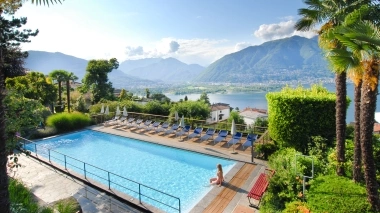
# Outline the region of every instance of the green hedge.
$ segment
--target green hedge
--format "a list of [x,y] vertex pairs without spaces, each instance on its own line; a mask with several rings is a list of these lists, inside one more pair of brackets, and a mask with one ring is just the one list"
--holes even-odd
[[366,189],[363,185],[356,184],[351,180],[347,178],[341,177],[334,175],[329,175],[327,176],[321,176],[312,181],[311,182],[311,186],[307,194],[307,205],[310,209],[310,211],[315,213],[322,212],[347,213],[351,213],[361,212],[359,213],[371,212],[371,206],[367,200]]
[[310,145],[312,136],[321,136],[328,139],[328,143],[332,143],[335,135],[335,102],[336,98],[335,94],[330,92],[325,88],[319,85],[314,85],[309,89],[301,87],[295,88],[285,87],[281,92],[269,92],[266,96],[268,102],[269,122],[269,129],[270,135],[280,146],[293,147],[297,150],[307,154],[308,145]]
[[87,115],[77,112],[73,112],[75,113],[58,113],[51,116],[47,118],[47,125],[53,127],[59,132],[64,132],[76,130],[81,129],[85,127],[90,125],[91,121],[91,120]]

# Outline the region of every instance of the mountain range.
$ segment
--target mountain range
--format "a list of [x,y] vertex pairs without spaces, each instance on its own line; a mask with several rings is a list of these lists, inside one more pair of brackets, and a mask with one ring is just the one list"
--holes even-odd
[[[297,36],[271,41],[259,45],[248,47],[240,51],[226,55],[205,68],[197,64],[186,64],[174,58],[149,58],[137,60],[128,60],[121,62],[118,69],[112,71],[109,75],[109,79],[115,88],[144,87],[153,87],[158,84],[162,84],[188,82],[224,83],[228,82],[237,83],[260,83],[280,81],[295,81],[310,79],[314,79],[332,78],[333,74],[329,71],[326,61],[318,44],[317,37],[309,39]],[[25,67],[33,71],[39,71],[47,74],[56,69],[63,69],[74,73],[80,80],[84,77],[86,68],[88,61],[83,59],[57,52],[53,53],[40,51],[29,51],[29,56],[26,60]]]
[[328,78],[334,76],[328,69],[327,63],[318,44],[317,37],[309,39],[304,37],[296,36],[288,38],[270,41],[257,46],[251,46],[234,53],[226,55],[208,66],[195,80],[199,82],[235,82],[244,83],[276,81],[287,81],[311,78]]

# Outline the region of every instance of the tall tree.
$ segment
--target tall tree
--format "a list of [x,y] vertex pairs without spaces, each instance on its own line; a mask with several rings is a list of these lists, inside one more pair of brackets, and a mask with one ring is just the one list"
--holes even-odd
[[199,100],[204,102],[205,103],[209,105],[211,105],[209,98],[206,92],[203,92],[201,95]]
[[89,61],[86,69],[86,73],[83,79],[82,78],[84,92],[90,90],[93,95],[93,103],[97,103],[102,99],[112,99],[114,95],[113,96],[114,89],[111,82],[108,82],[108,74],[114,69],[118,68],[119,64],[116,58],[113,58],[109,60],[91,60]]
[[[366,5],[372,2],[369,0],[304,0],[305,4],[308,5],[308,8],[299,9],[299,15],[303,16],[300,20],[299,19],[294,27],[298,30],[309,30],[318,24],[323,24],[318,33],[320,36],[330,30],[342,24],[347,14],[358,8],[362,5]],[[344,175],[344,169],[343,165],[345,161],[345,143],[346,121],[346,113],[347,105],[346,98],[347,94],[346,89],[346,70],[332,70],[335,72],[336,92],[337,97],[336,100],[336,148],[338,164],[337,165],[337,175]],[[345,48],[335,40],[331,40],[329,41],[322,41],[322,43],[328,43],[335,48]]]
[[66,88],[67,102],[68,112],[70,112],[70,89],[71,91],[70,82],[72,82],[78,80],[78,77],[72,72],[68,73],[67,72],[65,77],[64,75],[64,79],[66,82]]
[[[379,79],[380,55],[380,28],[369,21],[363,21],[357,18],[363,17],[363,13],[367,7],[362,7],[360,11],[353,12],[357,15],[347,16],[346,24],[334,31],[334,37],[347,47],[347,51],[351,54],[351,58],[355,59],[362,68],[356,73],[361,76],[362,84],[360,106],[360,140],[362,160],[364,168],[364,177],[365,177],[368,199],[375,211],[380,211],[380,203],[378,191],[379,186],[376,180],[376,170],[373,152],[373,137],[374,115],[375,113]],[[346,56],[347,53],[332,50],[333,53],[339,60],[341,55]],[[344,59],[339,62],[347,62]]]
[[53,70],[49,75],[52,79],[57,81],[58,87],[58,104],[61,105],[62,105],[62,82],[64,82],[66,78],[67,75],[68,77],[68,72],[64,70]]
[[[38,31],[24,30],[20,31],[19,28],[26,24],[27,18],[17,18],[13,17],[9,20],[4,17],[4,13],[12,14],[13,10],[7,10],[13,2],[7,1],[2,1],[0,4],[0,212],[6,213],[10,212],[8,187],[7,162],[7,157],[8,153],[6,147],[7,136],[5,131],[6,127],[5,120],[5,112],[4,99],[6,94],[5,83],[5,78],[13,76],[24,75],[25,71],[23,65],[24,60],[27,56],[27,52],[22,52],[18,45],[23,42],[29,42],[29,37],[37,35]],[[12,1],[16,4],[15,8],[17,8],[21,5],[21,1]]]
[[29,72],[24,76],[20,76],[6,79],[6,87],[8,90],[12,89],[23,95],[23,97],[40,101],[43,105],[47,106],[56,100],[57,97],[56,88],[55,86],[47,81],[46,77],[43,73],[35,72]]

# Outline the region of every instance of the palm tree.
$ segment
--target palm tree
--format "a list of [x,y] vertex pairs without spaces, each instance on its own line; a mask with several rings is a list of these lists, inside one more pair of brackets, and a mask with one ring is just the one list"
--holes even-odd
[[78,77],[73,74],[75,73],[71,72],[67,74],[64,78],[66,82],[66,86],[67,100],[68,112],[70,112],[70,82],[73,81],[78,80]]
[[66,77],[70,74],[67,71],[63,70],[53,70],[49,75],[52,79],[57,81],[58,85],[58,95],[59,105],[62,105],[62,82],[67,80],[66,79]]
[[[49,0],[32,0],[30,1],[34,4],[35,3],[37,5],[43,5],[41,4],[49,6]],[[50,1],[51,4],[57,3],[61,3],[61,0],[51,0]],[[62,0],[63,1],[65,0]]]
[[[370,4],[370,0],[307,0],[303,1],[308,5],[308,8],[301,8],[298,13],[303,17],[299,20],[298,20],[295,26],[296,30],[309,30],[318,24],[323,24],[318,32],[320,36],[330,30],[342,24],[347,13],[351,12],[363,5]],[[346,70],[334,70],[335,74],[336,90],[336,148],[338,164],[337,167],[337,175],[344,176],[344,169],[343,165],[345,161],[345,143],[346,121],[346,116],[347,102],[346,98],[347,94],[346,89]],[[336,40],[324,41],[318,40],[323,43],[328,43],[334,48],[343,48]]]
[[[374,115],[376,107],[376,103],[378,88],[380,61],[380,28],[371,22],[358,20],[363,14],[362,7],[357,15],[347,16],[346,22],[350,23],[336,29],[334,33],[335,38],[341,43],[346,46],[350,53],[352,58],[357,61],[361,68],[357,70],[357,75],[361,76],[362,84],[360,106],[360,140],[362,159],[368,199],[375,211],[380,211],[380,203],[378,191],[378,184],[376,180],[376,170],[373,153],[373,144],[372,140],[374,120]],[[335,51],[336,59],[341,56],[339,52]],[[340,61],[344,63],[345,59]]]

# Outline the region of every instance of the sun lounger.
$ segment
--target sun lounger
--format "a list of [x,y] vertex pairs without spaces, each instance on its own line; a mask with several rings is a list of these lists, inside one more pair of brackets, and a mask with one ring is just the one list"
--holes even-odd
[[195,131],[189,135],[188,136],[189,139],[196,137],[201,137],[201,136],[203,129],[202,127],[197,127],[193,130]]
[[167,131],[169,127],[170,124],[168,122],[164,122],[161,126],[161,127],[156,129],[156,133],[162,132],[163,131]]
[[158,126],[162,123],[158,121],[157,121],[155,122],[151,125],[150,126],[146,126],[145,130],[146,128],[146,131],[150,131],[158,128]]
[[110,120],[104,122],[104,126],[111,126],[117,124],[120,118],[120,116],[116,116]]
[[206,131],[205,135],[204,135],[200,137],[200,141],[209,140],[207,139],[213,138],[213,137],[215,133],[215,129],[211,128],[210,128]]
[[242,144],[243,148],[249,147],[252,146],[257,139],[258,135],[256,134],[248,134],[248,135],[245,142]]
[[172,128],[168,130],[163,134],[165,135],[172,134],[176,132],[178,130],[179,126],[178,124],[174,124],[170,127]]
[[122,124],[119,125],[121,126],[127,127],[132,124],[132,122],[136,119],[134,118],[129,118],[128,120],[124,120],[122,123]]
[[234,145],[239,142],[240,142],[240,141],[242,137],[242,133],[238,132],[236,132],[234,136],[233,135],[232,139],[227,142],[228,147],[229,146]]
[[228,131],[226,130],[220,130],[217,137],[214,139],[214,144],[218,143],[226,139],[227,135],[228,135]]
[[147,120],[142,124],[141,124],[138,126],[136,127],[140,129],[149,127],[153,121],[151,120]]
[[132,128],[133,127],[138,128],[138,127],[143,121],[143,119],[140,119],[136,120],[133,124],[132,122],[129,126]]
[[176,133],[176,137],[179,136],[180,136],[180,140],[181,138],[181,136],[187,134],[189,134],[191,127],[190,125],[184,125],[186,126],[182,128],[181,131],[180,131]]

